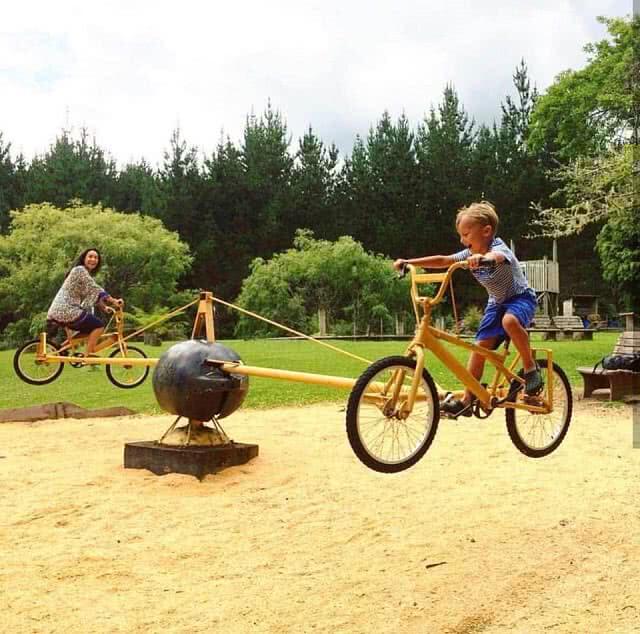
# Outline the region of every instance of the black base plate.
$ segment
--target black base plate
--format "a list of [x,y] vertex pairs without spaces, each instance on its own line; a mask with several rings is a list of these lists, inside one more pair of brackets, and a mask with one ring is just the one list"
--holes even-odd
[[230,466],[244,464],[258,455],[258,445],[232,442],[224,445],[212,446],[175,446],[163,445],[153,441],[125,443],[124,451],[124,468],[147,469],[157,475],[164,475],[170,473],[180,473],[194,476],[201,480],[208,474],[214,473]]

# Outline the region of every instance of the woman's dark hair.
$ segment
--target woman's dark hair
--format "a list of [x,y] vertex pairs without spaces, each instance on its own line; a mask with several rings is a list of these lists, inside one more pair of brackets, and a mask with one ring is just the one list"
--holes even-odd
[[72,269],[78,266],[84,266],[85,256],[91,251],[95,251],[98,256],[98,263],[96,267],[92,271],[88,271],[91,276],[95,276],[101,267],[102,261],[102,256],[97,248],[92,247],[86,249],[79,255],[77,259],[73,264],[65,276],[65,278],[68,276]]

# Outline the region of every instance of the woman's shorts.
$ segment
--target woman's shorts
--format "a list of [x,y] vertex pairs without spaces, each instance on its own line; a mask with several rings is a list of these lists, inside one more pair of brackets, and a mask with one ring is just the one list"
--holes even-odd
[[487,304],[484,314],[475,337],[476,341],[486,340],[494,337],[498,339],[495,346],[497,348],[508,336],[502,325],[502,319],[505,314],[511,314],[515,316],[523,328],[527,328],[533,319],[537,306],[537,301],[533,291],[529,291],[515,296],[499,304],[495,303]]
[[70,328],[84,334],[88,334],[98,328],[103,328],[104,324],[100,319],[89,313],[83,311],[83,313],[75,320],[69,324]]

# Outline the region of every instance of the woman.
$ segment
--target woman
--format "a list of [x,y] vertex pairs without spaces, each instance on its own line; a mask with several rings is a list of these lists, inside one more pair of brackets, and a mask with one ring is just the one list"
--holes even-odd
[[123,303],[121,299],[113,298],[96,283],[93,278],[99,270],[101,265],[101,257],[99,251],[94,248],[84,250],[67,274],[47,313],[47,319],[84,334],[88,334],[86,356],[94,354],[97,342],[104,330],[104,323],[86,309],[96,305],[104,310],[107,304],[114,306],[119,306]]

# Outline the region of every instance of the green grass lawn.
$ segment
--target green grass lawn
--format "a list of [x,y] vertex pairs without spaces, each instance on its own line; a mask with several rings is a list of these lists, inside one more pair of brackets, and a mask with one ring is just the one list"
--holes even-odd
[[[103,368],[93,371],[86,368],[75,369],[67,365],[58,379],[49,385],[33,386],[22,382],[15,374],[13,368],[13,351],[0,351],[0,408],[20,407],[66,400],[87,408],[106,407],[120,405],[142,413],[161,413],[152,391],[151,374],[142,386],[132,389],[119,389],[108,381]],[[365,364],[308,341],[275,341],[263,340],[249,341],[235,340],[222,343],[234,349],[248,365],[294,370],[339,376],[356,377],[364,370]],[[345,402],[348,395],[347,390],[269,379],[251,377],[249,394],[243,407],[263,408],[285,405],[298,405],[330,401]],[[618,333],[596,333],[593,341],[580,341],[544,342],[534,339],[534,346],[552,348],[555,359],[566,371],[575,390],[581,388],[581,379],[576,370],[576,366],[591,365],[613,350]],[[338,347],[373,361],[388,355],[402,354],[406,346],[405,341],[389,342],[330,342]],[[457,386],[447,371],[432,355],[427,355],[427,366],[437,382],[448,389]],[[137,343],[151,357],[159,357],[171,344],[167,342],[160,347],[145,346]],[[466,360],[467,352],[452,348],[458,359]]]

